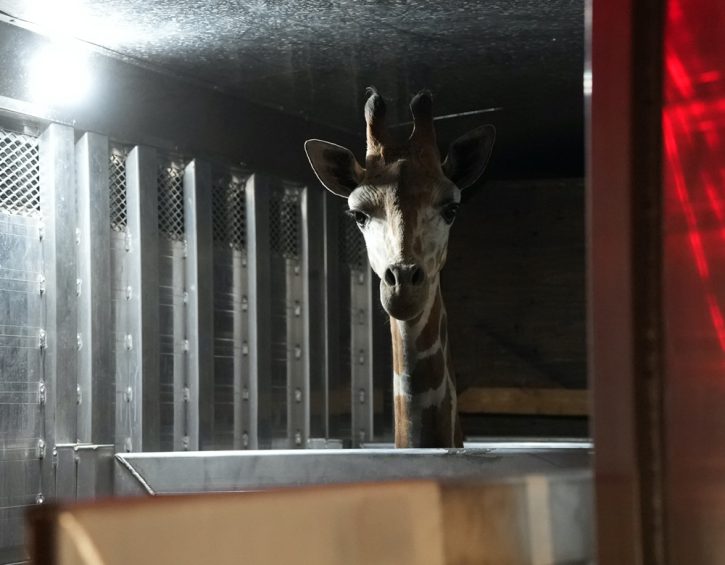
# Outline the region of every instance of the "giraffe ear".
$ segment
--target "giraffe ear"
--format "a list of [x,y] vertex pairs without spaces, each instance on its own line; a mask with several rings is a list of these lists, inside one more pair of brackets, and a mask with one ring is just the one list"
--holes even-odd
[[495,139],[496,131],[494,125],[484,125],[469,132],[458,138],[450,145],[447,157],[442,164],[444,174],[461,189],[465,189],[475,183],[485,170],[491,154]]
[[305,142],[305,150],[312,168],[320,181],[328,190],[336,195],[347,198],[352,191],[359,185],[363,178],[365,171],[359,164],[350,150],[338,145],[320,140],[312,139]]

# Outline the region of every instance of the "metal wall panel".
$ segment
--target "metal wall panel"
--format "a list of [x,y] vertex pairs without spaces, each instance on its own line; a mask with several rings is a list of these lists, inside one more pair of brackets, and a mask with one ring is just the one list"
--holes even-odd
[[247,271],[245,177],[241,172],[221,170],[214,172],[212,190],[213,239],[214,361],[214,435],[212,449],[243,449],[249,447],[249,384],[248,275]]
[[160,389],[158,403],[160,410],[160,450],[184,450],[189,448],[188,411],[188,393],[186,389],[186,314],[186,251],[183,196],[183,178],[185,165],[183,161],[163,157],[158,164],[157,188],[158,192],[158,242],[159,326],[160,352],[159,369]]
[[[43,318],[44,342],[42,346],[47,400],[45,408],[46,443],[54,452],[56,443],[75,443],[77,435],[78,312],[77,249],[77,220],[74,143],[73,128],[51,124],[40,136],[40,190],[43,227],[42,242],[45,284]],[[47,456],[44,460],[44,488],[48,494],[66,495],[62,492],[55,492],[53,477],[54,471]]]
[[37,139],[0,129],[0,560],[9,561],[20,557],[23,540],[22,526],[25,509],[34,504],[43,491],[40,456],[45,439],[41,386],[44,382],[40,337],[42,328],[43,261],[40,234],[40,204],[39,149]]
[[113,335],[111,321],[111,275],[110,246],[109,200],[109,142],[105,136],[87,133],[76,143],[76,171],[78,184],[79,236],[80,241],[79,264],[80,297],[79,306],[79,336],[80,358],[79,383],[78,442],[111,444],[114,439],[114,420],[113,407],[115,383],[111,369]]
[[319,439],[327,439],[327,416],[326,412],[327,388],[325,360],[325,339],[327,328],[325,309],[326,300],[324,239],[325,229],[324,191],[321,187],[304,188],[301,205],[302,223],[302,260],[305,271],[303,278],[303,317],[305,321],[304,336],[304,356],[307,361],[305,365],[308,401],[306,407],[307,413],[305,417],[309,431],[307,446]]
[[[263,410],[269,413],[267,434],[271,447],[305,447],[309,434],[309,363],[305,317],[306,303],[304,278],[306,274],[303,249],[302,200],[304,188],[275,181],[272,186],[269,209],[271,270],[271,370],[264,380],[264,394],[259,395]],[[260,393],[263,383],[260,379]]]
[[243,428],[243,435],[248,434],[249,448],[267,447],[271,446],[270,433],[270,414],[267,410],[267,406],[259,407],[262,397],[269,394],[267,384],[272,365],[271,340],[271,255],[268,251],[270,244],[270,200],[272,187],[269,178],[256,174],[248,179],[245,190],[249,284],[249,350],[250,354],[249,393],[249,409],[248,419],[242,424],[248,424],[248,428]]
[[350,354],[351,382],[352,440],[353,446],[357,447],[374,439],[374,428],[373,413],[374,407],[372,330],[371,275],[363,245],[359,262],[347,264],[350,269]]
[[187,317],[186,334],[186,380],[184,397],[187,405],[187,421],[188,449],[210,448],[214,441],[214,307],[212,216],[212,178],[209,164],[195,159],[186,167],[183,178],[184,210],[186,240],[185,276]]
[[115,419],[114,440],[117,451],[127,451],[131,450],[130,437],[131,416],[129,397],[130,376],[136,369],[135,352],[128,347],[127,336],[131,335],[130,302],[131,295],[130,276],[130,265],[131,235],[128,228],[126,162],[130,148],[111,142],[109,150],[109,160],[110,254],[111,284],[110,282],[112,329],[111,351],[112,359],[112,373],[114,381],[115,393],[113,398]]
[[159,340],[159,236],[156,151],[151,148],[140,146],[131,150],[127,159],[127,217],[129,237],[128,273],[129,333],[126,337],[124,345],[131,353],[128,373],[123,376],[126,380],[123,401],[124,405],[122,422],[126,436],[124,443],[127,451],[155,451],[160,449],[160,420],[158,403],[160,386],[159,377],[160,353]]
[[342,310],[339,299],[340,289],[340,277],[336,275],[340,270],[341,253],[339,249],[341,242],[339,236],[340,223],[343,219],[341,212],[341,199],[324,190],[323,201],[324,225],[325,298],[324,303],[325,331],[324,343],[325,353],[324,382],[324,397],[319,401],[323,403],[324,423],[324,438],[343,437],[334,435],[337,429],[333,427],[331,420],[331,393],[339,375],[341,359],[340,336],[341,322],[340,318]]

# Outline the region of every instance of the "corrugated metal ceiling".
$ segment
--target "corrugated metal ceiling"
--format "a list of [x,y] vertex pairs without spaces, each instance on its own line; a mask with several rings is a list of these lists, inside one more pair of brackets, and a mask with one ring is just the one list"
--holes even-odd
[[[434,91],[437,115],[468,114],[439,121],[440,138],[445,141],[479,123],[494,122],[499,128],[499,146],[507,150],[499,157],[515,168],[517,158],[524,170],[531,167],[557,174],[581,174],[583,167],[583,1],[541,0],[431,2],[421,1],[290,0],[214,1],[184,0],[80,0],[69,2],[30,0],[0,0],[0,11],[49,29],[58,29],[118,53],[258,103],[361,135],[364,89],[374,83],[389,101],[393,122],[407,122],[407,104],[411,95],[422,87]],[[501,109],[487,114],[475,113],[492,108]]]

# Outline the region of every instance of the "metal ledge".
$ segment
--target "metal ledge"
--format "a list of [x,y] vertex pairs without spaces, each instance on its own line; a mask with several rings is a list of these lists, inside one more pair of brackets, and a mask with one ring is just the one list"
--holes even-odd
[[246,491],[277,487],[413,479],[505,481],[530,475],[547,477],[569,472],[591,484],[591,450],[587,447],[574,448],[570,446],[564,449],[547,445],[535,450],[527,444],[508,443],[501,447],[453,450],[437,449],[396,449],[233,451],[117,454],[115,468],[115,493],[121,495],[145,494],[160,495],[185,493]]

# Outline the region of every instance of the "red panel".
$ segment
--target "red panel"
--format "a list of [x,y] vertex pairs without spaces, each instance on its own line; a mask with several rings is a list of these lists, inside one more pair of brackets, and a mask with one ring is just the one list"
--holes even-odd
[[663,124],[665,200],[664,242],[665,248],[664,281],[666,394],[665,398],[667,461],[668,544],[672,563],[725,563],[725,153],[725,3],[720,0],[669,0],[667,11]]

